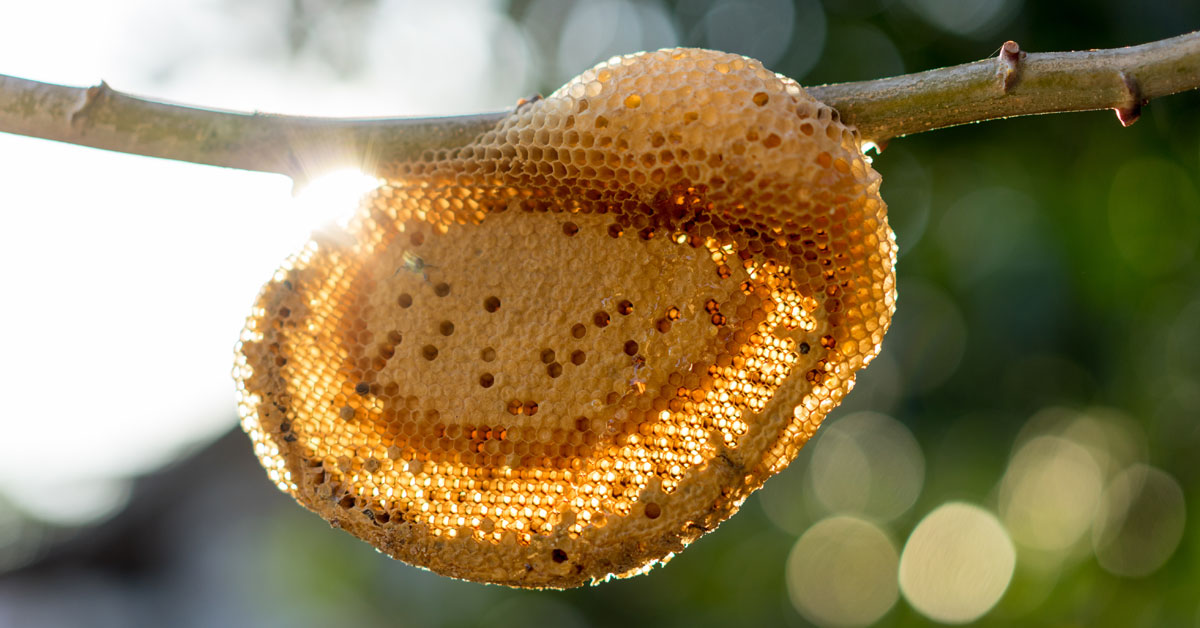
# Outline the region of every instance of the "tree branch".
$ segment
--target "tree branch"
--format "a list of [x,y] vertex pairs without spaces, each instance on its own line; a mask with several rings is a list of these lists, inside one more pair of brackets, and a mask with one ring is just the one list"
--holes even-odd
[[1127,48],[1071,52],[1025,54],[1012,42],[1005,43],[997,57],[967,64],[885,79],[826,85],[806,88],[811,95],[837,109],[844,119],[856,125],[864,138],[880,143],[896,137],[967,123],[1024,115],[1104,109],[1116,109],[1120,121],[1127,126],[1137,119],[1142,106],[1154,98],[1200,87],[1200,31]]
[[89,88],[68,87],[0,75],[0,131],[115,151],[224,167],[284,174],[299,183],[331,170],[352,166],[374,174],[379,164],[420,155],[426,151],[462,146],[503,118],[508,112],[449,117],[357,119],[290,116],[203,109],[145,100],[112,89],[105,83]]
[[[117,151],[211,165],[285,174],[298,182],[339,167],[354,166],[375,174],[379,165],[436,150],[462,146],[503,118],[508,112],[437,118],[350,119],[301,117],[209,110],[145,100],[110,89],[105,83],[84,90],[0,75],[0,131]],[[889,78],[807,88],[813,96],[837,109],[845,121],[858,127],[864,139],[880,145],[895,137],[966,123],[1022,115],[1112,108],[1126,126],[1136,120],[1143,105],[1153,98],[1200,87],[1200,31],[1135,47],[1077,52],[1026,54],[1013,42],[1005,43],[997,57],[968,64]]]

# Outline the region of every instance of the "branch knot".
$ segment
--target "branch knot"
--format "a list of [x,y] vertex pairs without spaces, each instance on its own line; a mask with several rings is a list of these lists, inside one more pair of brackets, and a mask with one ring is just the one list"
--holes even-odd
[[1022,51],[1016,41],[1008,40],[1001,46],[997,61],[997,75],[1000,80],[1003,93],[1008,94],[1020,80],[1021,63],[1026,56],[1026,52]]
[[99,84],[88,88],[83,93],[82,103],[70,113],[69,121],[72,126],[79,124],[86,124],[87,118],[98,105],[103,100],[114,91],[103,79]]
[[1114,109],[1118,118],[1123,127],[1129,127],[1140,118],[1141,110],[1149,101],[1143,94],[1139,83],[1136,78],[1121,70],[1119,74],[1127,95],[1127,104]]

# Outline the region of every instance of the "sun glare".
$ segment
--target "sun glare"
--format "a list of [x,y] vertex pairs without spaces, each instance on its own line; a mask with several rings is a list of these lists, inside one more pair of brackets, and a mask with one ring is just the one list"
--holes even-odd
[[[0,360],[0,392],[8,403],[0,418],[0,510],[8,503],[23,515],[72,527],[116,511],[125,498],[125,478],[150,472],[236,425],[230,369],[233,345],[255,294],[286,256],[297,251],[312,231],[352,215],[357,199],[376,182],[353,169],[317,178],[289,197],[285,177],[138,157],[0,134],[0,172],[4,173],[5,234],[15,234],[0,251],[0,277],[13,304],[0,318],[0,344],[9,360]],[[355,78],[329,76],[305,55],[261,34],[276,9],[260,7],[248,14],[203,1],[94,3],[80,0],[7,6],[0,44],[5,73],[55,83],[91,85],[103,78],[117,89],[153,98],[216,108],[330,116],[387,116],[496,110],[533,90],[525,35],[499,5],[448,12],[443,8],[384,10],[359,34],[366,53]],[[500,58],[487,53],[495,36],[516,53]],[[320,36],[337,31],[320,28],[313,50],[324,50]],[[0,572],[4,563],[4,540],[0,537]]]
[[312,180],[296,189],[295,200],[297,211],[296,219],[302,221],[310,229],[317,229],[329,224],[344,224],[354,212],[361,197],[379,184],[379,180],[356,169],[350,168],[332,172]]

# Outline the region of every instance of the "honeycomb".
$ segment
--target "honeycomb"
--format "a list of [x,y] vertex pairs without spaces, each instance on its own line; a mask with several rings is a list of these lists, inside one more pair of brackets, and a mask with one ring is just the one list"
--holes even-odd
[[615,58],[586,72],[547,98],[524,104],[471,144],[388,165],[384,177],[345,226],[317,233],[263,288],[240,340],[235,370],[241,419],[271,480],[309,509],[395,558],[456,578],[521,587],[569,587],[642,572],[668,558],[736,512],[748,495],[785,466],[854,384],[855,373],[876,355],[894,309],[896,247],[878,191],[880,180],[860,151],[858,134],[796,84],[744,57],[705,50],[675,49]]

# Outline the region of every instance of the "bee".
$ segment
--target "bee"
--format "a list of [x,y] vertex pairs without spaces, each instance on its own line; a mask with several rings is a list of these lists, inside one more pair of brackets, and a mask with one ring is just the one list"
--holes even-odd
[[629,385],[640,395],[645,393],[646,387],[646,378],[639,372],[645,365],[645,357],[638,355],[633,358],[633,376],[629,381]]
[[525,107],[529,105],[537,102],[543,100],[543,96],[539,93],[527,98],[520,98],[517,103],[515,109],[518,111]]
[[404,251],[403,256],[402,264],[393,274],[393,278],[402,271],[406,271],[412,273],[421,275],[424,281],[429,282],[427,269],[438,267],[427,263],[423,259],[410,251]]

